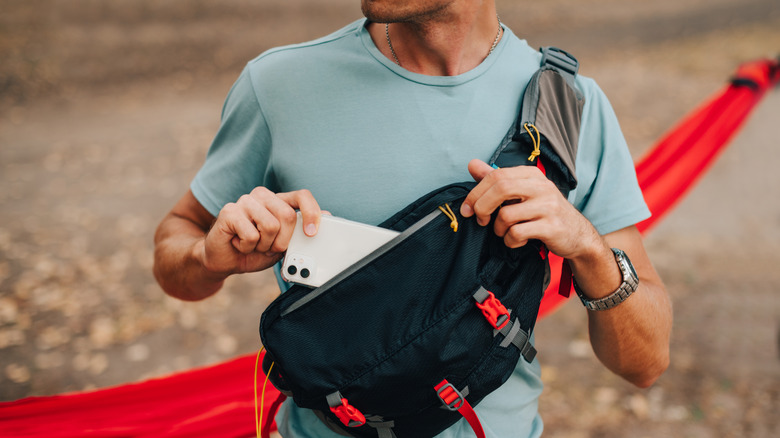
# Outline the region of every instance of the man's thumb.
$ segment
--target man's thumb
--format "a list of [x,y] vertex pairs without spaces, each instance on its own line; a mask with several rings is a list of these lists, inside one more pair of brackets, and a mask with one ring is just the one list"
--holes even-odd
[[494,168],[483,161],[478,159],[474,159],[469,162],[468,167],[469,172],[476,182],[480,182],[484,177],[494,170]]

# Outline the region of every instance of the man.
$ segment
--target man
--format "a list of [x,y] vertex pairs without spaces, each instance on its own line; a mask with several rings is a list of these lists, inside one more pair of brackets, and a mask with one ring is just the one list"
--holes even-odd
[[[649,215],[637,185],[633,165],[612,109],[594,81],[580,77],[576,83],[586,98],[577,160],[578,186],[567,199],[533,166],[495,170],[485,164],[516,117],[522,92],[539,63],[539,54],[499,22],[493,0],[362,0],[362,9],[367,18],[313,42],[271,50],[249,63],[233,87],[224,106],[222,123],[204,164],[188,191],[161,223],[156,234],[155,275],[166,292],[184,300],[200,300],[217,292],[228,275],[272,268],[283,256],[295,223],[295,209],[301,210],[306,234],[316,235],[321,207],[338,216],[375,225],[434,187],[471,178],[479,181],[462,206],[460,213],[486,225],[492,212],[500,210],[493,229],[511,247],[519,247],[530,239],[541,239],[552,252],[569,260],[580,293],[589,301],[612,295],[624,279],[611,247],[623,250],[635,267],[640,283],[632,295],[604,311],[588,311],[591,342],[595,353],[609,369],[642,388],[651,385],[667,367],[671,309],[665,288],[650,262],[635,224]],[[489,437],[540,436],[542,425],[536,409],[541,387],[539,363],[520,361],[510,380],[475,407]],[[277,418],[282,436],[335,436],[311,413],[286,402]],[[440,436],[470,436],[470,427],[462,420]]]

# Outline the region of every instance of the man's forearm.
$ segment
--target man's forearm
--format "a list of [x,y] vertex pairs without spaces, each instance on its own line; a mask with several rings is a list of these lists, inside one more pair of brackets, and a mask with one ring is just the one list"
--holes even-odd
[[216,293],[222,286],[227,275],[213,273],[207,270],[202,263],[204,246],[204,231],[189,220],[169,214],[160,225],[155,236],[154,274],[158,282],[166,293],[179,299],[191,301],[203,299]]
[[613,308],[601,311],[588,311],[591,343],[598,358],[611,370],[638,386],[645,387],[650,385],[661,375],[668,365],[669,357],[669,342],[672,320],[671,305],[663,284],[647,257],[640,235],[634,226],[607,235],[583,260],[577,260],[572,267],[579,286],[592,299],[601,298],[615,291],[622,281],[622,277],[610,247],[620,248],[628,254],[639,276],[639,285],[636,291],[625,301]]
[[616,307],[605,311],[588,311],[589,321],[589,333],[595,354],[606,367],[639,387],[649,387],[665,371],[669,363],[669,342],[671,327],[671,309],[666,293],[655,285],[640,282],[640,286],[628,299]]

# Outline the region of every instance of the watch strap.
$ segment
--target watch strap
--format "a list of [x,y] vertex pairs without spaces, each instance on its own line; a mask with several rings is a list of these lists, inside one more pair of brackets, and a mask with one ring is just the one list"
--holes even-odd
[[615,259],[621,272],[623,281],[619,287],[609,295],[598,299],[591,299],[587,298],[577,285],[576,280],[574,282],[574,288],[583,304],[588,310],[599,311],[613,308],[627,299],[638,288],[638,277],[627,255],[621,249],[612,248]]

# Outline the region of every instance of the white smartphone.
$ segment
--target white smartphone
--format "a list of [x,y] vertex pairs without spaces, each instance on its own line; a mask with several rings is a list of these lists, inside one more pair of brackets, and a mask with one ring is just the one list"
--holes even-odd
[[281,268],[281,275],[285,281],[312,287],[319,287],[330,279],[397,236],[399,232],[328,215],[322,215],[318,232],[314,237],[307,236],[303,231],[301,215],[298,211],[296,225]]

